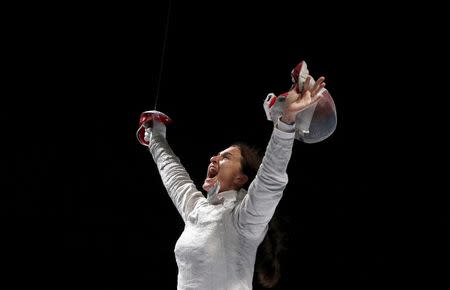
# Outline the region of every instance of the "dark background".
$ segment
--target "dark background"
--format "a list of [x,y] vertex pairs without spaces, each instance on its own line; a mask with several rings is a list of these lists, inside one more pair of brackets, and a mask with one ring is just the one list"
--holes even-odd
[[[154,108],[158,82],[161,86],[157,108],[175,120],[167,129],[167,139],[199,187],[205,176],[210,156],[236,141],[244,141],[265,149],[273,124],[265,119],[262,103],[268,92],[283,93],[290,87],[290,71],[300,60],[305,60],[313,77],[323,75],[336,104],[338,115],[337,129],[328,140],[313,145],[296,142],[288,170],[290,181],[277,210],[286,238],[286,250],[282,257],[282,278],[278,289],[316,289],[355,286],[360,289],[376,286],[441,283],[448,274],[448,208],[433,211],[426,202],[419,206],[410,206],[411,192],[404,183],[415,184],[411,178],[398,185],[398,164],[406,160],[402,148],[393,142],[379,142],[384,123],[375,122],[385,113],[377,98],[388,89],[380,88],[380,76],[387,58],[396,58],[401,50],[387,44],[383,24],[398,16],[380,4],[358,6],[276,1],[270,4],[230,1],[196,4],[173,1],[168,22],[168,2],[153,1],[145,6],[117,4],[34,7],[27,6],[6,10],[14,16],[5,23],[7,74],[4,80],[9,87],[2,110],[3,153],[0,209],[2,216],[2,280],[19,288],[32,285],[46,288],[149,289],[175,289],[177,272],[173,248],[183,228],[182,221],[164,190],[150,154],[137,141],[135,135],[140,112]],[[400,61],[389,68],[393,75],[409,68]],[[163,58],[164,30],[169,22],[165,53]],[[384,151],[387,147],[395,154],[388,162]],[[393,128],[401,135],[403,126]]]

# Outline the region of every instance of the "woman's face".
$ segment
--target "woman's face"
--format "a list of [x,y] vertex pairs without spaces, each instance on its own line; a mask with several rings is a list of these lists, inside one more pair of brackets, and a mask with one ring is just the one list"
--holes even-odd
[[241,166],[241,162],[242,156],[239,147],[231,146],[216,155],[211,157],[209,167],[208,165],[207,175],[203,185],[203,189],[208,192],[216,183],[218,180],[220,183],[220,192],[229,190],[233,189],[237,190],[241,188],[246,181],[246,176],[242,173]]

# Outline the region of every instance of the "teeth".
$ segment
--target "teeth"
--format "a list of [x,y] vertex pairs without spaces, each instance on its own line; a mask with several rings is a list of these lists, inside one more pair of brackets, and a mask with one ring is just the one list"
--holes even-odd
[[217,172],[212,166],[209,171],[208,176],[209,177],[211,178],[216,176],[217,174]]

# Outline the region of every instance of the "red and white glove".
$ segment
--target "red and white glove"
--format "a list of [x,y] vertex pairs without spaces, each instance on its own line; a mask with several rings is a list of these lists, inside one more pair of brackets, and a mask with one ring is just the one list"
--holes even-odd
[[161,122],[155,118],[152,122],[152,125],[145,128],[144,140],[148,142],[150,141],[152,134],[158,135],[162,135],[165,139],[166,137],[166,125],[162,122]]
[[[284,93],[277,96],[273,93],[269,93],[266,98],[263,105],[266,115],[267,119],[270,121],[276,122],[282,113],[282,105],[288,93],[289,92]],[[305,84],[306,79],[309,74],[309,70],[307,69],[307,65],[305,61],[301,61],[291,72],[292,85],[290,89],[291,90],[295,88],[298,93],[300,93],[304,90],[305,86],[312,87],[315,82],[311,76],[311,81],[309,84]]]
[[137,131],[136,136],[138,140],[142,145],[147,146],[149,145],[149,141],[151,137],[151,134],[161,134],[165,139],[166,135],[166,125],[173,121],[165,114],[161,112],[153,110],[154,111],[146,111],[141,114],[139,121],[139,126]]

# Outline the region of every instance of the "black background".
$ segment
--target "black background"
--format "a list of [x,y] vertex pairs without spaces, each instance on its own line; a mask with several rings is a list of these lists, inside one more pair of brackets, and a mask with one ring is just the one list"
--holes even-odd
[[[265,149],[273,125],[265,119],[262,103],[268,92],[283,93],[290,87],[290,70],[301,60],[305,60],[313,77],[323,75],[337,107],[338,125],[334,134],[325,141],[312,145],[296,142],[288,171],[290,181],[277,210],[287,237],[282,263],[282,278],[278,289],[312,289],[356,286],[360,289],[376,286],[439,282],[448,272],[448,210],[433,211],[424,204],[420,207],[409,207],[408,190],[391,182],[398,179],[397,164],[404,161],[401,148],[392,143],[379,145],[380,136],[372,131],[375,120],[384,114],[375,97],[384,91],[377,86],[385,57],[397,57],[398,50],[388,50],[381,22],[395,18],[395,13],[376,14],[383,7],[368,4],[364,7],[331,6],[320,3],[296,3],[278,1],[268,4],[231,1],[204,3],[173,3],[167,19],[168,2],[153,1],[145,6],[117,4],[34,7],[26,6],[12,9],[13,18],[6,23],[7,73],[7,105],[2,105],[2,130],[4,137],[2,191],[0,208],[3,222],[2,280],[19,288],[30,285],[56,289],[79,288],[116,289],[175,289],[177,272],[173,250],[183,224],[162,185],[150,154],[137,141],[135,135],[140,112],[154,108],[157,88],[160,83],[158,108],[175,120],[167,129],[167,138],[195,182],[201,186],[210,156],[236,141],[244,141]],[[398,153],[385,164],[385,146]],[[164,32],[169,23],[165,52],[163,58]],[[391,74],[401,71],[391,66]],[[431,211],[432,217],[422,218]]]

